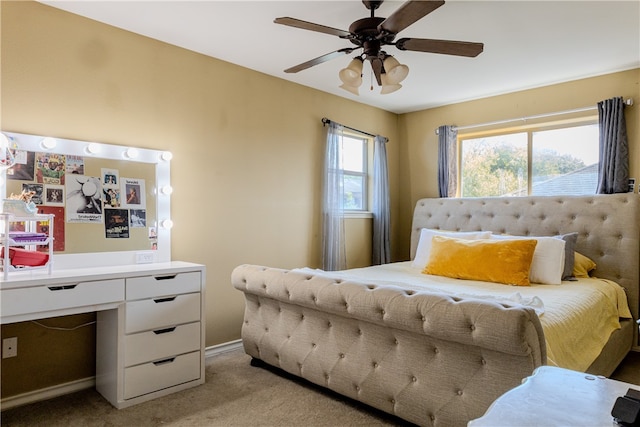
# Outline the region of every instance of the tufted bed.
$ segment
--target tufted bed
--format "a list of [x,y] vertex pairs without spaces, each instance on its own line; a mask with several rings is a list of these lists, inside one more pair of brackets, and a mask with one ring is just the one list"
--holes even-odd
[[[413,423],[428,426],[461,426],[480,416],[499,395],[516,386],[538,366],[555,363],[549,355],[555,352],[544,337],[552,337],[544,321],[553,314],[536,311],[535,307],[502,299],[422,289],[389,275],[389,269],[407,270],[406,262],[387,265],[342,272],[325,272],[307,269],[287,270],[251,265],[238,266],[232,273],[232,285],[244,293],[246,304],[242,336],[245,351],[254,358]],[[516,236],[552,236],[573,232],[578,233],[575,250],[596,262],[596,279],[586,278],[584,283],[614,281],[623,288],[632,319],[615,318],[615,325],[586,367],[562,366],[608,376],[636,343],[639,296],[640,204],[638,196],[631,193],[610,195],[473,199],[423,199],[416,202],[411,237],[411,257],[415,256],[422,229],[462,231],[485,231]],[[561,285],[537,287],[546,303],[544,291],[553,287],[564,290],[581,287],[582,282],[572,283],[563,281]],[[567,346],[582,354],[582,342],[570,342]],[[597,321],[601,313],[593,311],[583,318]],[[498,285],[514,291],[514,286]]]

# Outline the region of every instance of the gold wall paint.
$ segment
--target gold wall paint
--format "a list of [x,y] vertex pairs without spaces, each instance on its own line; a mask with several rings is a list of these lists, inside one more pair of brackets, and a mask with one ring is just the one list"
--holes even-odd
[[[640,137],[640,69],[626,71],[507,94],[410,113],[399,116],[400,139],[402,143],[400,177],[402,183],[400,228],[405,232],[399,234],[400,240],[393,243],[404,250],[400,257],[409,258],[410,235],[406,231],[410,230],[412,210],[416,201],[425,197],[438,197],[437,170],[438,138],[434,131],[441,125],[450,125],[463,126],[569,110],[591,106],[596,106],[599,101],[618,96],[634,99],[635,105],[625,109],[625,113],[630,151],[630,175],[640,180],[640,151],[638,144]],[[558,117],[553,120],[584,115],[597,115],[597,111]]]
[[[320,196],[324,133],[320,120],[324,116],[352,127],[387,136],[391,194],[392,260],[403,260],[409,257],[409,236],[414,202],[421,197],[437,197],[437,139],[433,129],[442,124],[464,125],[582,107],[613,96],[631,96],[640,104],[639,69],[448,106],[399,116],[82,18],[35,2],[0,2],[1,27],[0,128],[10,131],[173,151],[172,178],[173,258],[207,265],[207,346],[238,339],[244,306],[242,295],[230,286],[230,273],[237,264],[252,263],[281,267],[320,267]],[[19,343],[19,356],[11,361],[11,370],[51,378],[47,383],[30,384],[32,389],[71,380],[52,377],[51,356],[56,363],[70,357],[62,351],[40,358],[28,346],[23,353]],[[347,220],[349,267],[365,266],[370,254],[371,219]],[[640,121],[637,104],[627,111],[632,176],[640,172],[638,142]],[[3,325],[2,336],[38,334],[44,344],[52,332],[31,324]],[[67,337],[75,358],[92,360],[95,337]],[[6,360],[2,362],[2,396],[8,396],[25,391],[18,373],[5,380]],[[88,373],[69,364],[71,379],[87,377]],[[85,318],[64,320],[77,325]]]

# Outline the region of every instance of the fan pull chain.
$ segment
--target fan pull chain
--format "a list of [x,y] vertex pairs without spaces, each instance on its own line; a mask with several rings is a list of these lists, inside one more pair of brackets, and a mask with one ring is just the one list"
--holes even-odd
[[370,91],[373,91],[374,87],[373,86],[373,71],[371,68],[370,73]]

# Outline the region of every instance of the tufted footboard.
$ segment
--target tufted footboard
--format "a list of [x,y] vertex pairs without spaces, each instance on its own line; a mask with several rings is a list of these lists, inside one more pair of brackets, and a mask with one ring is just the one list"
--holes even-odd
[[242,336],[245,351],[251,356],[322,386],[416,424],[430,426],[464,426],[469,420],[482,416],[491,403],[504,392],[516,386],[537,367],[546,363],[545,343],[540,321],[532,309],[508,307],[489,301],[467,300],[441,294],[410,291],[392,286],[378,286],[251,265],[242,265],[233,270],[231,283],[245,295],[246,305]]

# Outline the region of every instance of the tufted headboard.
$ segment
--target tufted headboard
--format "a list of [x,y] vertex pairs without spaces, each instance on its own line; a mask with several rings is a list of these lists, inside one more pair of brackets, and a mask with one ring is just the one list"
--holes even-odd
[[640,218],[640,196],[633,193],[585,196],[550,196],[483,198],[443,198],[421,199],[416,203],[411,234],[411,257],[414,257],[421,229],[426,228],[456,231],[490,231],[503,234],[545,236],[575,232],[579,233],[576,250],[594,260],[597,265],[595,276],[615,281],[626,289],[629,305],[634,319],[638,319],[639,304]]

